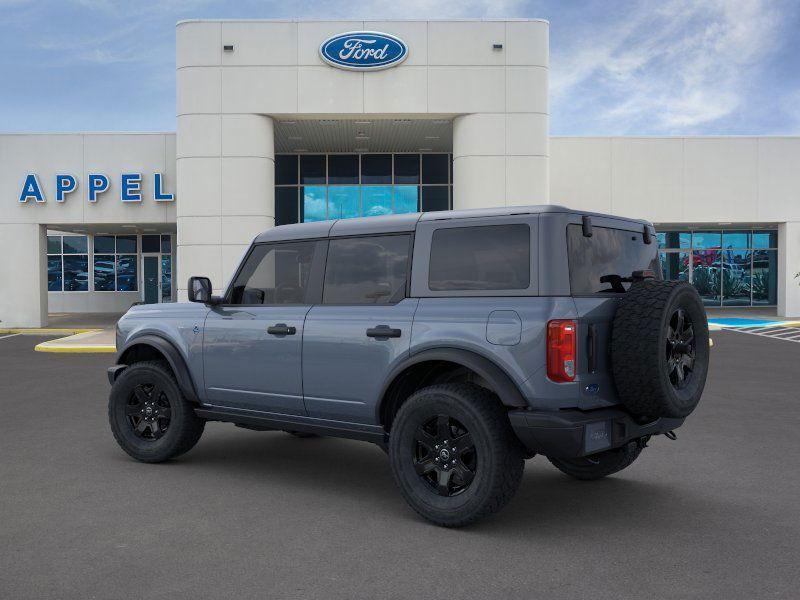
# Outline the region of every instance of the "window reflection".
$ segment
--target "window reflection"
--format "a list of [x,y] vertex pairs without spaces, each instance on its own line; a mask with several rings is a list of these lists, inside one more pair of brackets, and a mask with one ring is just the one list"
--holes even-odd
[[306,186],[303,188],[303,221],[319,221],[326,220],[326,190],[325,186]]
[[[777,301],[777,230],[707,230],[691,232],[667,231],[658,233],[662,271],[665,279],[690,281],[698,290],[705,304],[709,306],[764,306],[775,305]],[[686,251],[671,250],[685,247]]]
[[363,216],[375,216],[392,214],[392,186],[362,186]]
[[360,216],[360,209],[359,186],[330,186],[328,190],[328,213],[327,218],[332,219],[351,218]]

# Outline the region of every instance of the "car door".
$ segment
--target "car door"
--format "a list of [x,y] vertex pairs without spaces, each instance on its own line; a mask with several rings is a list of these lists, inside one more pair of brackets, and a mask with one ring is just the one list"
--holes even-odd
[[411,245],[410,233],[339,238],[332,238],[329,243],[323,290],[322,303],[313,307],[306,318],[303,345],[303,379],[305,403],[309,416],[355,423],[374,424],[376,403],[390,366],[409,354],[411,327],[418,300],[406,297]]
[[223,303],[212,308],[206,320],[203,344],[204,379],[207,402],[214,405],[266,412],[297,415],[306,415],[302,396],[301,353],[305,318],[314,300],[313,272],[316,255],[321,272],[325,242],[309,241],[256,244],[248,254]]

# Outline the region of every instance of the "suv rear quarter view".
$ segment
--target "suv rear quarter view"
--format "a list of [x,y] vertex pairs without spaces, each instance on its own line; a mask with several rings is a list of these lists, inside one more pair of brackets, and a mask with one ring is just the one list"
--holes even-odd
[[545,206],[414,214],[309,223],[273,228],[256,237],[223,295],[213,296],[209,279],[194,276],[189,282],[190,303],[133,307],[117,324],[118,363],[110,369],[109,420],[118,444],[137,461],[158,462],[179,456],[196,445],[207,421],[222,421],[257,430],[283,430],[298,436],[325,435],[372,441],[386,450],[397,486],[410,507],[439,526],[463,526],[501,509],[520,485],[525,460],[541,454],[565,474],[580,479],[597,479],[625,469],[641,454],[651,436],[672,433],[695,408],[703,391],[708,366],[708,328],[701,300],[689,283],[661,281],[654,228],[647,222]]

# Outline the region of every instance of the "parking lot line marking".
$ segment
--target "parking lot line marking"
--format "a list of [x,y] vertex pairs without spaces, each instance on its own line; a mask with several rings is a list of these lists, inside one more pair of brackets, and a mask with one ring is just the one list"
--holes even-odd
[[13,334],[0,336],[0,340],[13,337],[20,335],[22,334],[18,333],[15,333]]

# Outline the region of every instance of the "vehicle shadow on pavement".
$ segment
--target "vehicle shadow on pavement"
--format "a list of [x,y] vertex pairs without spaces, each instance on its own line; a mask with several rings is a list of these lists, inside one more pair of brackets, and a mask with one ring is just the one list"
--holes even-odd
[[[386,456],[377,446],[355,441],[323,437],[299,439],[282,432],[249,432],[228,424],[213,424],[195,449],[177,460],[159,466],[168,468],[170,477],[175,477],[177,470],[202,471],[204,480],[217,481],[233,493],[237,485],[246,486],[248,494],[257,494],[278,488],[300,500],[313,497],[317,502],[345,506],[367,503],[376,512],[385,512],[387,517],[411,522],[420,520],[404,503],[393,481]],[[515,497],[503,511],[490,519],[469,527],[471,531],[501,535],[517,535],[522,531],[535,536],[561,535],[572,529],[580,530],[591,522],[603,522],[605,526],[635,529],[645,535],[664,535],[675,529],[675,522],[690,523],[697,519],[704,522],[721,511],[730,515],[731,506],[720,506],[711,499],[681,487],[680,482],[654,479],[649,469],[633,467],[630,471],[593,482],[576,481],[555,470],[543,456],[527,461],[523,482]]]

